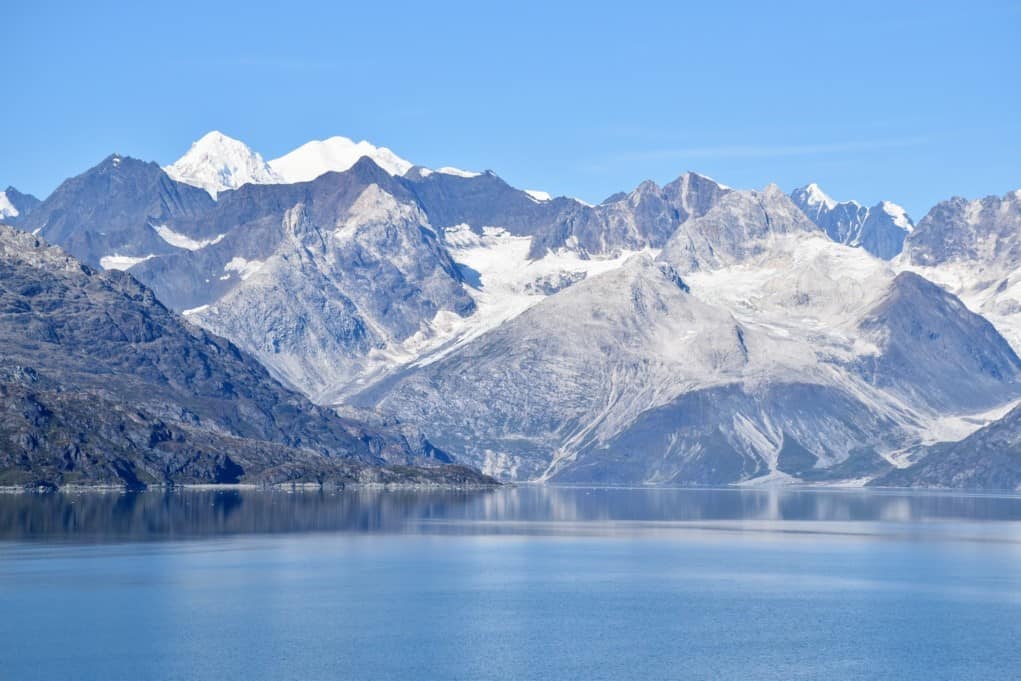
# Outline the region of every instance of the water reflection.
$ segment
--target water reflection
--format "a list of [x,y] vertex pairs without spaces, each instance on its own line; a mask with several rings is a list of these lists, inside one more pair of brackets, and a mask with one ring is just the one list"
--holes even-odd
[[828,527],[875,524],[903,526],[980,521],[1021,521],[1021,496],[803,489],[659,489],[543,487],[526,486],[477,491],[404,491],[286,492],[251,490],[187,490],[168,492],[55,494],[45,495],[16,494],[0,496],[0,540],[65,540],[91,542],[156,540],[246,534],[321,532],[373,533],[432,532],[483,533],[629,533],[641,530],[687,527],[795,532],[816,531],[824,520]]

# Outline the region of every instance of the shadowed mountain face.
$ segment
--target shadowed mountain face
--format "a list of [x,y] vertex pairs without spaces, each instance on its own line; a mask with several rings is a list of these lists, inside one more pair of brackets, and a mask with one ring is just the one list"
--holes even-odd
[[174,218],[198,216],[211,207],[212,199],[201,189],[173,181],[154,163],[148,163],[113,154],[97,166],[76,177],[67,180],[17,225],[21,228],[38,234],[49,242],[60,246],[86,264],[99,268],[103,258],[132,257],[136,259],[174,252],[174,247],[159,236],[154,228]]
[[[155,483],[244,482],[481,481],[473,472],[458,468],[411,469],[403,465],[420,461],[421,447],[397,431],[380,430],[338,416],[277,384],[256,361],[225,340],[186,324],[158,302],[152,292],[123,272],[96,272],[34,236],[0,226],[0,428],[0,484],[43,484],[104,483],[137,486]],[[443,452],[429,451],[443,461]]]

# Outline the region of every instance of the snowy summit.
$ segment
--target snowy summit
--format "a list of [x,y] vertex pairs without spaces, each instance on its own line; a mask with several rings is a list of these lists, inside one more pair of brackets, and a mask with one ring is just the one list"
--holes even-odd
[[168,175],[178,181],[205,189],[214,198],[222,191],[237,188],[245,184],[272,184],[282,182],[280,178],[259,154],[240,141],[227,136],[217,130],[206,134],[192,145],[188,152],[173,164],[164,168]]
[[413,164],[399,157],[386,147],[377,147],[366,141],[355,142],[347,137],[336,136],[320,141],[311,141],[283,156],[268,162],[271,169],[286,183],[310,181],[328,172],[340,172],[349,169],[362,157],[368,157],[378,165],[392,175],[403,175],[411,168]]

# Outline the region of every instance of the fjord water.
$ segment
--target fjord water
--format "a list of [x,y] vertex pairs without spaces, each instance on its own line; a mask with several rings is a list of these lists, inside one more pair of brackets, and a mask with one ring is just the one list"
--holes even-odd
[[288,493],[247,490],[125,494],[4,495],[0,499],[0,677],[14,679],[673,679],[1007,679],[1021,676],[1021,496],[788,489],[753,490],[597,489],[530,486],[473,492],[398,492]]

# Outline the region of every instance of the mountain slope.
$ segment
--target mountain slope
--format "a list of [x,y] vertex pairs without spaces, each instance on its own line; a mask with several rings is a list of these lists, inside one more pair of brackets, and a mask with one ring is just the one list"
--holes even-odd
[[29,234],[0,226],[0,438],[0,484],[110,483],[136,486],[154,483],[209,482],[360,481],[479,481],[476,475],[463,469],[380,467],[386,459],[402,465],[418,460],[416,449],[404,436],[341,418],[277,384],[256,361],[222,339],[183,323],[132,277],[119,272],[96,272]]
[[870,483],[875,486],[972,489],[1021,491],[1021,407],[1015,407],[1008,414],[959,441],[938,443],[927,448],[920,457],[920,461],[908,467],[896,469]]
[[824,193],[818,185],[813,183],[791,192],[791,198],[801,210],[836,242],[851,246],[860,247],[878,257],[887,260],[892,259],[902,251],[904,239],[913,230],[913,225],[903,208],[889,201],[884,201],[870,208],[861,205],[855,201],[837,202]]
[[222,190],[235,189],[248,183],[267,184],[282,182],[282,178],[255,152],[246,145],[217,131],[211,131],[195,142],[186,154],[163,170],[174,180],[204,189],[215,199]]
[[415,367],[358,395],[354,400],[423,424],[430,437],[491,473],[514,479],[547,479],[578,482],[725,484],[766,474],[777,465],[778,450],[797,433],[807,445],[826,445],[812,456],[832,465],[843,461],[867,444],[885,443],[891,449],[908,441],[904,433],[890,417],[871,413],[870,406],[837,385],[821,386],[816,361],[804,343],[771,336],[737,322],[726,310],[699,300],[669,267],[638,256],[619,269],[587,279],[547,299],[448,356]]

